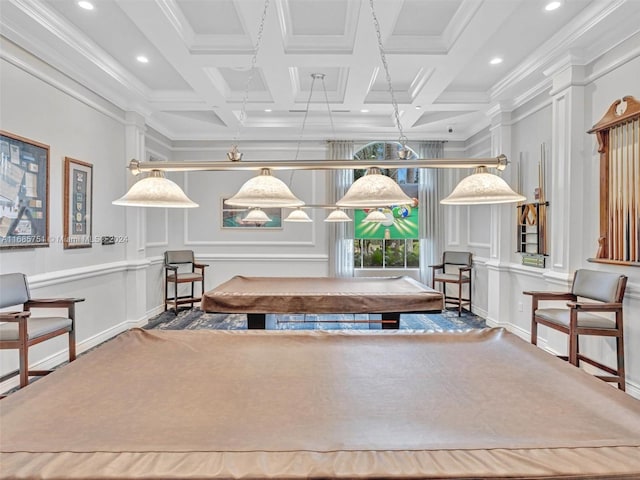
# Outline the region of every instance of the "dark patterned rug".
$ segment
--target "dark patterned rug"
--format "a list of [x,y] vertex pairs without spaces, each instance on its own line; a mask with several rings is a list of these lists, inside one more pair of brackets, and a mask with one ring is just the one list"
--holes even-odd
[[[144,329],[183,330],[214,329],[242,330],[247,328],[247,319],[245,314],[222,314],[206,313],[196,307],[192,309],[180,309],[177,316],[172,310],[162,313],[150,319]],[[381,315],[351,314],[323,314],[274,315],[266,315],[266,328],[271,330],[362,329],[366,330],[382,328],[380,323],[363,323],[362,320],[379,320]],[[444,311],[440,314],[402,314],[400,320],[400,329],[439,331],[456,331],[472,329],[485,328],[486,324],[484,319],[467,311],[463,311],[462,316],[458,318],[457,311]]]

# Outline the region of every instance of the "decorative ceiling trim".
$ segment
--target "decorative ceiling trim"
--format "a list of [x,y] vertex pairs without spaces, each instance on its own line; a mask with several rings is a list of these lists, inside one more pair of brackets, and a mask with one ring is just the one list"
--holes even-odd
[[460,6],[445,29],[442,35],[443,42],[447,51],[451,49],[470,23],[477,12],[481,7],[482,3],[475,0],[463,0]]
[[491,88],[489,92],[491,98],[497,98],[515,85],[541,69],[559,55],[563,53],[570,45],[624,4],[626,0],[613,0],[608,2],[595,2],[589,6],[562,29],[531,54],[513,70]]
[[[23,12],[53,35],[70,47],[132,93],[148,99],[150,91],[138,79],[133,76],[96,44],[89,40],[84,34],[62,18],[55,12],[42,3],[34,0],[9,0]],[[61,63],[57,54],[51,58],[52,64]],[[46,50],[43,46],[38,45],[42,51]],[[78,70],[68,68],[64,71]]]

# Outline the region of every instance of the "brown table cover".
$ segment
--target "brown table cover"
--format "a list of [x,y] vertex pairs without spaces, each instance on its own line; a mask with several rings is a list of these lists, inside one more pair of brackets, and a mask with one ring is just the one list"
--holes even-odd
[[274,331],[146,331],[133,328],[65,367],[0,401],[0,477],[5,478],[87,479],[172,479],[229,477],[357,477],[482,478],[640,478],[640,401],[529,344],[500,328],[457,333]]
[[203,294],[201,309],[207,312],[236,313],[382,313],[433,311],[441,311],[444,307],[443,294],[407,276],[397,277],[344,278],[326,277],[254,277],[236,276]]

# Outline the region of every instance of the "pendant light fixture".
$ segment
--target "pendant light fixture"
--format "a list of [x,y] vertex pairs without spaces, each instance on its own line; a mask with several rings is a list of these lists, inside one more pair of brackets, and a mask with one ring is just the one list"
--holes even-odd
[[351,222],[352,220],[342,209],[338,208],[332,210],[330,214],[325,218],[324,222]]
[[295,209],[283,220],[289,222],[296,222],[305,223],[312,222],[312,220],[305,211],[300,208]]
[[[382,36],[373,1],[369,1],[381,61],[383,65],[401,147],[396,160],[385,159],[372,161],[344,160],[298,160],[299,140],[295,160],[241,162],[243,155],[238,149],[239,133],[247,118],[246,109],[250,84],[254,76],[256,61],[262,39],[269,0],[265,0],[246,86],[234,142],[227,156],[228,162],[203,161],[187,162],[139,162],[132,159],[129,168],[132,173],[151,172],[149,177],[136,183],[125,196],[113,202],[117,205],[153,207],[177,207],[188,208],[196,206],[176,184],[165,178],[163,172],[170,171],[221,171],[260,170],[260,174],[248,181],[227,201],[228,205],[247,207],[299,207],[306,203],[294,195],[285,183],[272,175],[272,170],[323,170],[369,168],[367,174],[357,180],[337,203],[337,207],[356,208],[379,207],[412,203],[412,199],[404,193],[398,184],[389,177],[381,174],[380,168],[460,168],[481,167],[473,175],[462,180],[451,195],[440,202],[444,204],[478,204],[516,202],[523,201],[524,197],[512,191],[500,177],[487,173],[486,166],[504,169],[508,160],[502,155],[496,158],[482,159],[423,159],[409,160],[410,153],[400,120],[400,114],[391,81],[390,71],[382,42]],[[324,94],[333,132],[333,121],[325,87]],[[306,122],[313,86],[312,81],[302,133]],[[324,74],[312,74],[312,80],[321,79],[324,87]],[[327,217],[327,221],[335,221]]]
[[267,223],[271,221],[271,219],[262,209],[258,208],[252,208],[248,213],[241,221],[242,223],[247,224],[251,224],[262,225]]
[[[389,177],[382,174],[379,168],[370,168],[364,176],[355,181],[342,198],[335,204],[342,207],[355,207],[359,208],[368,207],[398,205],[411,203],[412,199],[405,194],[397,183]],[[374,8],[373,0],[369,0],[374,26],[376,33],[379,53],[385,72],[388,90],[391,98],[396,126],[399,132],[399,142],[401,146],[398,152],[398,158],[405,161],[409,156],[410,152],[406,145],[407,138],[405,137],[400,119],[398,106],[392,86],[390,73],[382,41],[380,26]]]
[[263,168],[258,176],[252,178],[243,184],[239,191],[233,196],[225,201],[226,203],[233,206],[258,207],[293,207],[305,205],[303,201],[299,199],[294,195],[283,181],[272,175],[271,170],[267,168]]
[[376,223],[380,223],[384,222],[388,220],[386,215],[381,211],[376,209],[375,209],[368,213],[368,215],[361,221],[364,223],[369,223],[371,222]]
[[367,174],[355,181],[343,197],[335,204],[340,207],[352,207],[359,208],[408,204],[412,203],[413,200],[405,194],[397,183],[391,178],[382,174],[379,168],[374,167],[368,169]]
[[147,177],[140,180],[134,184],[124,196],[112,202],[112,204],[122,206],[152,207],[175,208],[193,208],[198,207],[198,204],[189,199],[179,186],[172,181],[166,178],[164,172],[157,170],[152,170]]
[[461,180],[449,196],[439,202],[442,204],[451,205],[495,204],[521,202],[526,200],[526,197],[519,194],[511,189],[504,179],[494,174],[488,172],[486,167],[477,167],[472,175],[466,177]]

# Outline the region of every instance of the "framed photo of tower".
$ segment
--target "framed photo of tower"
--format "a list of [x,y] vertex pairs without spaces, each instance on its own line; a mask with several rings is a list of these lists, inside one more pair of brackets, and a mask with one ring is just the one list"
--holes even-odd
[[22,248],[49,247],[49,146],[0,130],[0,248]]

